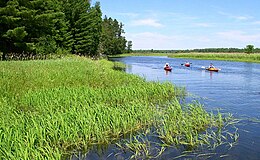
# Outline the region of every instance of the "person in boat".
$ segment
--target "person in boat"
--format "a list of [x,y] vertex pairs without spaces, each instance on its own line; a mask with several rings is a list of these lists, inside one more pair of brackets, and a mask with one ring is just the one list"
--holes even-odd
[[165,68],[170,68],[170,67],[169,63],[166,63],[164,67]]
[[213,64],[211,62],[208,68],[215,68]]
[[186,60],[185,65],[190,65],[191,63],[187,61]]

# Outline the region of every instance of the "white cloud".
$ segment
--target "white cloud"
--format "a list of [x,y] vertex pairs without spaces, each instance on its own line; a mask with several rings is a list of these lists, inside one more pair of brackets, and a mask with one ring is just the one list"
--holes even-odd
[[254,18],[252,16],[236,15],[233,14],[220,11],[218,13],[221,15],[226,16],[233,19],[241,21],[242,20],[248,20]]
[[127,39],[131,39],[133,42],[133,49],[173,49],[177,47],[180,45],[177,41],[181,39],[185,39],[187,37],[175,37],[167,35],[160,34],[158,33],[147,32],[143,32],[141,33],[136,33],[126,34]]
[[133,49],[189,49],[196,48],[213,47],[209,44],[212,42],[211,38],[210,38],[206,36],[193,37],[184,35],[165,35],[158,33],[147,32],[143,32],[141,33],[136,33],[126,34],[127,39],[133,41]]
[[160,27],[164,26],[155,19],[148,18],[150,19],[146,19],[134,20],[131,24],[134,26],[148,26],[156,27]]
[[245,16],[232,16],[234,17],[230,17],[238,20],[246,20],[251,19],[251,17]]
[[224,32],[218,32],[217,35],[223,39],[234,41],[238,41],[248,43],[258,43],[259,45],[260,39],[260,34],[248,34],[244,32],[240,31],[228,31]]
[[231,48],[229,47],[242,48],[248,44],[252,44],[257,47],[260,46],[260,34],[248,34],[244,32],[240,31],[227,31],[225,32],[219,32],[214,34],[204,35],[198,35],[194,36],[190,35],[176,35],[170,34],[166,35],[158,33],[149,32],[135,33],[130,33],[126,34],[126,39],[133,41],[133,49],[165,49],[163,50],[172,49],[184,49],[207,48]]
[[260,23],[260,21],[256,21],[252,23],[255,24],[259,25]]
[[212,27],[212,24],[206,23],[194,23],[194,26],[201,27]]
[[197,20],[200,18],[192,15],[189,15],[181,13],[175,12],[166,12],[161,15],[166,15],[167,17],[172,18],[176,20],[176,19],[179,20]]

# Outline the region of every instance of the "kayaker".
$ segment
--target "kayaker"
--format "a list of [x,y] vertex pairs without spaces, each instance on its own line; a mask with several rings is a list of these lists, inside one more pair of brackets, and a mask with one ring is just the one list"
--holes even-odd
[[165,68],[169,68],[170,67],[169,63],[166,63],[164,67]]
[[170,67],[169,63],[166,63],[164,67],[164,70],[167,72],[172,70],[171,65]]
[[187,67],[190,67],[191,63],[187,61],[183,64],[180,64],[185,66]]
[[209,68],[215,68],[213,64],[211,63],[210,62]]

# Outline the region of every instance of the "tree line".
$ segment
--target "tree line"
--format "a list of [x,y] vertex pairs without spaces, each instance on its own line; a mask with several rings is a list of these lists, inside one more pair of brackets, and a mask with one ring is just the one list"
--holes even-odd
[[99,1],[92,6],[90,0],[0,0],[0,55],[2,51],[1,59],[6,60],[9,55],[21,57],[39,56],[43,57],[50,54],[54,54],[58,55],[71,53],[74,54],[86,56],[97,56],[101,54],[121,54],[131,50],[131,41],[128,42],[124,36],[123,24],[110,17],[106,17],[102,18],[102,13]]
[[247,45],[246,47],[241,49],[239,48],[213,48],[195,49],[177,50],[155,50],[153,49],[145,50],[139,49],[141,50],[133,50],[134,53],[189,53],[193,52],[204,53],[260,53],[260,48],[254,48],[254,46],[252,45]]

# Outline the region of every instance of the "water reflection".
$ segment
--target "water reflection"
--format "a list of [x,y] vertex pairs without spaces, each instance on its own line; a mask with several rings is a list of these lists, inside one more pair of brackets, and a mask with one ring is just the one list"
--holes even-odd
[[169,71],[165,70],[165,75],[167,75],[172,71]]
[[246,84],[248,84],[248,88],[251,84],[251,83],[253,72],[253,65],[250,63],[244,63],[244,72],[247,73],[242,75],[244,75],[245,83]]

